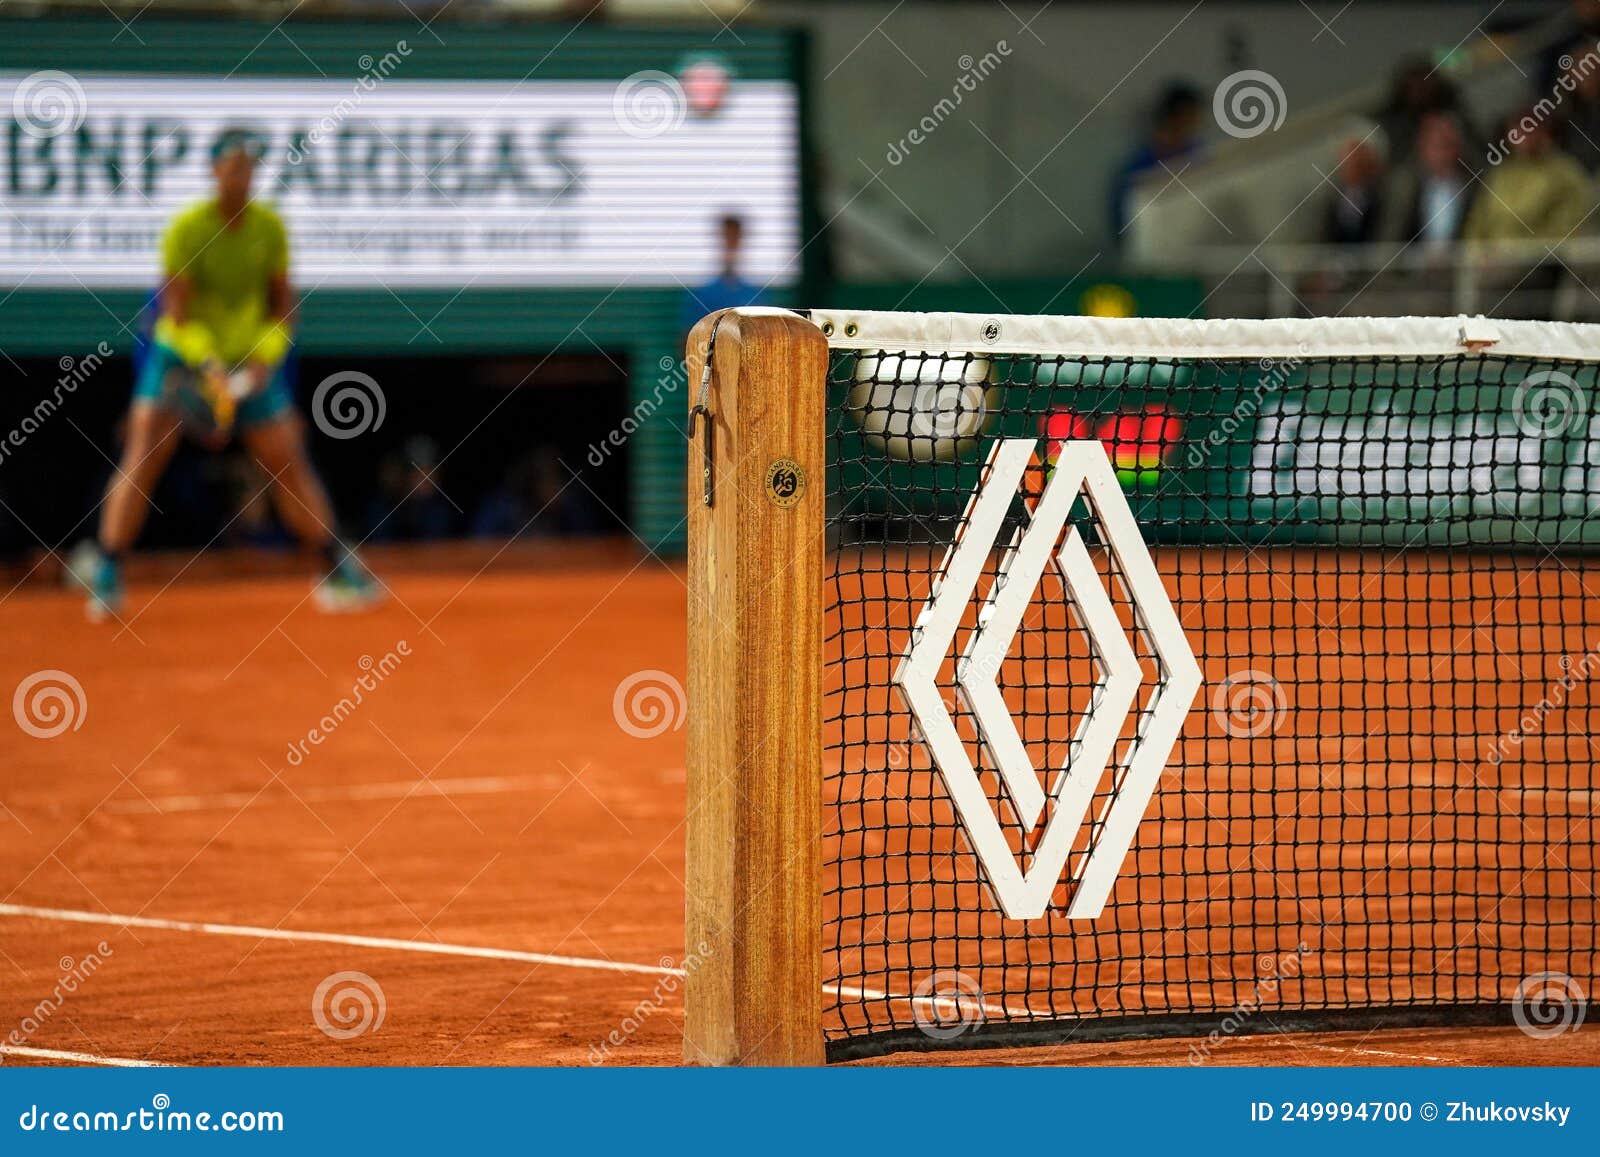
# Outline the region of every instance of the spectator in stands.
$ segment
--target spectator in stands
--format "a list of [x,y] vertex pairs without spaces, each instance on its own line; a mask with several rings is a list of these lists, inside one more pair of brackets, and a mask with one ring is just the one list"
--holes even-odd
[[740,267],[741,252],[744,238],[744,221],[739,215],[729,213],[721,216],[718,221],[720,252],[718,275],[705,284],[690,290],[684,305],[683,328],[686,333],[705,315],[724,309],[768,304],[768,296],[764,287],[746,280],[742,275]]
[[455,507],[436,480],[439,463],[439,447],[433,439],[423,434],[408,439],[401,449],[386,454],[379,464],[379,491],[368,507],[369,538],[379,541],[429,541],[450,537],[455,519]]
[[1158,101],[1152,123],[1146,138],[1117,171],[1113,182],[1111,216],[1115,237],[1121,239],[1131,219],[1130,194],[1141,177],[1165,165],[1172,166],[1200,152],[1205,102],[1201,90],[1186,81],[1175,81],[1168,84]]
[[1468,216],[1463,235],[1466,240],[1480,242],[1528,240],[1556,242],[1571,236],[1588,220],[1595,201],[1594,182],[1574,158],[1556,147],[1552,123],[1530,106],[1507,119],[1502,136],[1511,151],[1502,162],[1488,171]]
[[1391,157],[1410,157],[1414,151],[1417,134],[1423,118],[1432,113],[1446,113],[1454,115],[1468,139],[1474,136],[1457,87],[1424,57],[1413,57],[1404,61],[1396,72],[1385,109],[1380,113],[1379,120]]
[[602,519],[591,492],[563,467],[556,447],[540,444],[512,466],[500,485],[486,497],[473,515],[472,533],[475,537],[500,539],[592,534],[601,529]]
[[1383,160],[1378,150],[1369,140],[1353,139],[1345,143],[1324,210],[1322,241],[1335,244],[1355,244],[1376,240],[1382,200]]
[[1591,175],[1600,173],[1600,48],[1592,41],[1574,41],[1561,58],[1568,61],[1561,87],[1569,92],[1565,99],[1562,133],[1564,147]]
[[1430,247],[1446,246],[1461,238],[1471,203],[1473,172],[1464,158],[1465,137],[1460,122],[1451,113],[1435,112],[1424,115],[1418,129],[1413,153],[1391,171],[1383,196],[1383,214],[1377,237],[1384,242],[1422,243]]
[[1558,38],[1555,46],[1548,49],[1540,62],[1537,91],[1541,93],[1553,93],[1567,65],[1562,62],[1565,56],[1581,57],[1584,53],[1592,51],[1600,40],[1600,0],[1571,0],[1566,34]]

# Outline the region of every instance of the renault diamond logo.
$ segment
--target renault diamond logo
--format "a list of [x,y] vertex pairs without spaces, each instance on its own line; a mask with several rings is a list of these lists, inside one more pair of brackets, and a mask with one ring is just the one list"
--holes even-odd
[[[998,440],[894,678],[919,727],[1001,911],[1010,919],[1034,919],[1046,913],[1145,676],[1087,548],[1068,518],[1080,493],[1085,497],[1134,608],[1135,621],[1157,662],[1160,679],[1113,774],[1111,799],[1097,818],[1097,834],[1073,873],[1069,917],[1091,919],[1100,915],[1179,732],[1201,686],[1201,672],[1100,441],[1064,441],[1051,477],[1028,521],[1013,533],[955,668],[958,693],[1005,788],[1011,823],[1030,833],[1053,804],[1026,871],[1019,863],[936,683],[945,661],[1037,447],[1032,438]],[[1047,794],[1000,691],[999,672],[1045,570],[1053,562],[1088,638],[1100,679],[1062,767],[1052,770]]]

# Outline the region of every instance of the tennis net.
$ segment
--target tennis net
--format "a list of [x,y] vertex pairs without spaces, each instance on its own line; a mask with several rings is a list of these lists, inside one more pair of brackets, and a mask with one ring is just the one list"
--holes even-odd
[[821,1030],[830,1060],[898,1051],[1167,1035],[1193,1036],[1201,1060],[1241,1032],[1570,1019],[1596,984],[1594,731],[1600,719],[1600,415],[1594,412],[1600,332],[1581,326],[1454,319],[1217,322],[817,312],[809,320],[826,334],[822,695]]

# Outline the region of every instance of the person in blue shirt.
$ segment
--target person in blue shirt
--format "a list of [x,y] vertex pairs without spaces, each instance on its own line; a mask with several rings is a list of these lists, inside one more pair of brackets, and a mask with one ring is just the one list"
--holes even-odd
[[1118,169],[1113,180],[1111,214],[1114,239],[1120,242],[1129,223],[1129,195],[1139,178],[1165,164],[1175,169],[1181,169],[1183,160],[1198,153],[1202,143],[1201,130],[1205,113],[1205,98],[1197,87],[1185,81],[1175,81],[1168,85],[1158,101],[1150,130],[1146,138]]
[[719,217],[718,226],[721,255],[718,275],[704,284],[689,290],[684,304],[683,329],[686,333],[704,316],[723,309],[747,306],[760,306],[770,304],[765,287],[745,279],[740,273],[739,262],[744,233],[744,222],[737,214],[728,213]]

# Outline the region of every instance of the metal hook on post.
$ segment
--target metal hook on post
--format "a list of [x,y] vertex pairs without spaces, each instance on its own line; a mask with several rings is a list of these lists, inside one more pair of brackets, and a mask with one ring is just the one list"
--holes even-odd
[[713,505],[713,474],[714,452],[713,444],[714,428],[709,410],[704,404],[698,404],[691,409],[688,424],[688,436],[691,444],[695,439],[697,419],[703,417],[705,425],[703,441],[703,484],[702,501],[707,508]]
[[707,403],[713,370],[715,342],[721,319],[720,313],[712,324],[705,351],[698,398],[689,415],[687,435],[691,443],[695,440],[697,420],[704,418],[704,434],[702,444],[703,465],[702,470],[703,486],[702,497],[703,505],[709,507],[713,505],[714,484],[714,424]]

